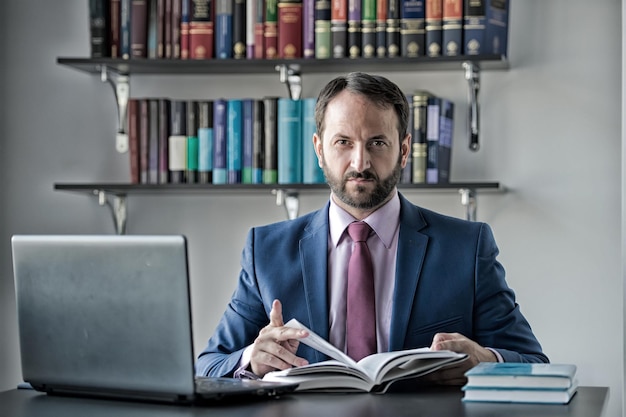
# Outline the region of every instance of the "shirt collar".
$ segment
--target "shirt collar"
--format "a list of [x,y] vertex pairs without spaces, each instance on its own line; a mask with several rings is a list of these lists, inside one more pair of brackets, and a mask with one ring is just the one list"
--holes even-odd
[[[394,189],[392,198],[386,203],[363,220],[372,228],[387,249],[391,246],[395,232],[399,223],[400,207],[400,200],[396,189]],[[336,247],[343,235],[345,230],[350,223],[357,221],[354,217],[337,205],[331,196],[330,200],[329,217],[329,227],[331,242]]]

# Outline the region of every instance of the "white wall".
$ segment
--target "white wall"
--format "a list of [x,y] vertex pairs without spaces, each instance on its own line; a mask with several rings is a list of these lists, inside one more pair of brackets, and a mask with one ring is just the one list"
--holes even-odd
[[[407,91],[425,87],[458,103],[452,179],[457,180],[499,180],[509,188],[509,193],[479,195],[478,218],[492,224],[511,287],[515,289],[523,311],[552,361],[578,364],[581,384],[611,387],[607,416],[621,416],[623,369],[623,292],[621,250],[621,147],[621,2],[617,0],[529,0],[513,1],[510,37],[510,71],[484,72],[481,80],[482,148],[478,153],[469,152],[465,138],[466,87],[462,72],[415,72],[385,73]],[[0,243],[0,389],[11,389],[20,379],[19,361],[9,241],[13,233],[112,233],[110,214],[88,196],[53,191],[53,182],[88,182],[127,181],[129,158],[114,151],[115,114],[112,91],[96,77],[56,65],[57,56],[88,56],[87,2],[20,0],[2,1],[5,23],[1,25],[1,45],[6,45],[6,75],[0,79],[2,126],[0,145],[1,202]],[[196,348],[201,349],[214,327],[234,287],[245,233],[251,226],[284,219],[284,214],[270,195],[132,196],[129,201],[129,233],[185,233],[189,238]],[[287,94],[277,75],[245,76],[132,77],[130,94],[179,98],[256,97]],[[456,194],[429,195],[410,192],[407,197],[420,205],[460,217],[464,214]],[[314,96],[334,74],[304,75],[304,96]],[[317,192],[302,197],[302,213],[324,204],[328,194]]]

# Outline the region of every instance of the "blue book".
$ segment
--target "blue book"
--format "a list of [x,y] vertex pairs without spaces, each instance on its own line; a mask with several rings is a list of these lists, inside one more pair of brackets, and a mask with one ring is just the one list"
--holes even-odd
[[284,98],[278,99],[277,116],[278,138],[278,184],[287,184],[302,183],[302,136],[301,101]]
[[232,184],[242,183],[242,148],[243,126],[243,103],[241,99],[231,99],[227,101],[227,163],[227,183]]
[[463,36],[463,0],[449,0],[444,2],[443,8],[442,27],[442,56],[460,56],[463,52],[463,44],[462,40]]
[[426,183],[431,184],[435,184],[439,182],[439,175],[438,159],[440,118],[441,98],[437,97],[429,97],[427,107],[427,128],[426,133],[427,149],[426,172]]
[[222,99],[218,99],[214,101],[214,116],[213,120],[214,124],[213,170],[212,180],[213,184],[227,184],[227,121],[226,100]]
[[441,103],[439,125],[439,137],[438,160],[438,183],[448,183],[450,180],[450,170],[453,138],[454,118],[454,103],[446,99],[442,99]]
[[514,363],[504,362],[500,363],[492,362],[484,362],[477,365],[466,372],[465,375],[468,379],[466,387],[476,388],[474,387],[541,389],[551,388],[552,389],[566,389],[574,385],[577,369],[576,365],[572,364],[521,363]]
[[425,39],[426,35],[425,28],[425,0],[401,0],[400,15],[400,34],[401,56],[406,57],[411,57],[426,56]]
[[486,33],[485,37],[486,49],[486,54],[496,54],[504,56],[507,56],[508,34],[509,8],[509,0],[486,0],[488,1],[486,9]]
[[213,103],[210,101],[199,101],[198,106],[198,179],[200,183],[212,183],[213,159]]
[[120,5],[120,56],[124,59],[129,59],[131,55],[130,27],[131,25],[131,0],[121,0]]
[[312,138],[316,131],[315,116],[315,112],[316,98],[306,98],[302,100],[302,169],[303,171],[302,182],[308,184],[324,183],[324,175],[317,158],[314,147]]
[[475,0],[465,3],[464,15],[463,34],[464,47],[463,50],[464,55],[479,55],[485,51],[485,40],[486,18],[485,7],[488,0]]
[[233,57],[233,46],[232,42],[233,36],[233,4],[231,0],[216,0],[215,11],[215,54],[216,58],[225,59]]
[[252,183],[257,184],[263,184],[264,153],[264,104],[262,99],[257,99],[253,101],[253,150],[252,173]]
[[254,117],[254,99],[243,99],[243,125],[242,148],[242,169],[241,182],[244,183],[249,184],[253,182],[253,161]]

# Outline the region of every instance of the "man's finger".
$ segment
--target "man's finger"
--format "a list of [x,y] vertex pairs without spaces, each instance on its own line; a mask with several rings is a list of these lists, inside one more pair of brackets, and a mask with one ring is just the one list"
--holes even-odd
[[277,300],[274,300],[272,304],[272,308],[270,314],[270,325],[276,327],[280,327],[284,326],[283,318],[282,313],[282,305],[280,301],[276,299]]

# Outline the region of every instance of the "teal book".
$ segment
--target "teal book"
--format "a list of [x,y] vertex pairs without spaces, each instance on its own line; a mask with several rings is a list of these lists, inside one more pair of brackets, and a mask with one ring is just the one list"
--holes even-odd
[[315,112],[316,98],[303,98],[302,102],[302,169],[303,171],[302,182],[308,184],[324,183],[324,173],[319,165],[317,156],[314,147],[312,138],[316,131],[315,116]]
[[226,133],[227,124],[226,99],[218,99],[214,101],[214,133],[213,160],[213,171],[212,180],[213,184],[227,184],[227,152],[226,148],[227,144],[227,131]]
[[198,178],[200,183],[212,183],[213,159],[213,101],[200,101],[198,104]]
[[520,363],[510,363],[506,362],[500,363],[489,363],[485,362],[477,365],[466,372],[465,375],[468,379],[466,387],[477,388],[487,388],[485,387],[498,388],[537,389],[567,389],[574,385],[577,370],[577,366],[573,364]]
[[278,172],[277,149],[278,144],[277,125],[277,106],[278,98],[274,97],[265,97],[263,100],[263,123],[264,127],[263,158],[263,165],[262,178],[264,184],[274,184],[278,182]]
[[231,99],[227,101],[227,183],[232,184],[237,184],[242,182],[242,149],[243,127],[243,101],[240,99]]
[[302,104],[300,100],[294,100],[286,98],[282,98],[278,100],[278,111],[277,115],[278,131],[278,184],[293,184],[302,183],[302,114]]
[[253,183],[253,165],[254,115],[254,99],[244,99],[242,108],[243,114],[243,125],[242,148],[242,169],[241,182],[247,184]]
[[186,183],[198,183],[199,145],[198,130],[197,101],[190,100],[187,104],[187,148],[186,171]]

